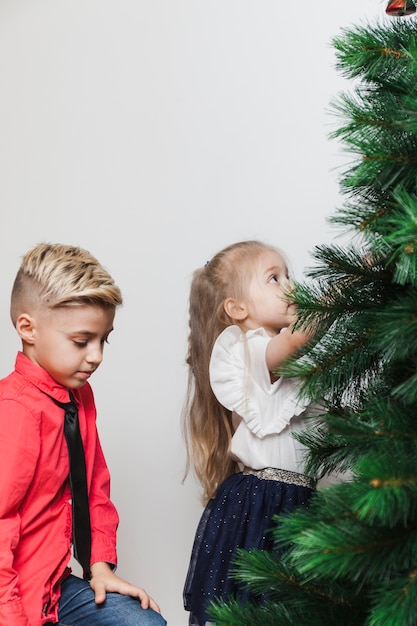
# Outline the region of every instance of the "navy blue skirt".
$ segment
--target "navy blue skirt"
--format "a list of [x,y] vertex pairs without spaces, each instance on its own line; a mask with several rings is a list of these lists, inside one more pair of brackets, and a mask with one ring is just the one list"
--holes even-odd
[[307,504],[313,492],[312,488],[281,482],[277,480],[266,480],[251,474],[236,473],[228,477],[220,486],[215,497],[209,501],[202,515],[196,533],[187,576],[184,588],[184,609],[190,612],[189,622],[190,626],[203,626],[209,618],[206,612],[207,602],[220,598],[225,600],[232,595],[243,600],[249,596],[228,573],[233,567],[237,549],[242,548],[246,550],[254,549],[271,550],[273,546],[271,530],[275,523],[272,518],[279,513],[288,512],[299,506]]

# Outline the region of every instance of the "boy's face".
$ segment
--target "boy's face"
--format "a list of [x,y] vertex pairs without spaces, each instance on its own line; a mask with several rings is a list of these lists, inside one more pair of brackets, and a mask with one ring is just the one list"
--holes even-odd
[[22,315],[22,324],[16,326],[23,341],[23,353],[34,363],[46,370],[57,382],[66,387],[75,389],[83,386],[102,361],[104,344],[113,328],[115,309],[89,305],[75,305],[46,310],[42,309],[37,311],[30,316]]

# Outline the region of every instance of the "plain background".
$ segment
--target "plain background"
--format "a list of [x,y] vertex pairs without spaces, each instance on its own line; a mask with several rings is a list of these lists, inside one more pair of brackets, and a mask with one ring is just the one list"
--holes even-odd
[[185,451],[181,433],[181,410],[186,386],[187,302],[191,272],[222,247],[239,239],[258,238],[282,248],[289,258],[295,278],[301,279],[314,247],[337,236],[325,221],[342,202],[338,184],[341,168],[350,159],[328,135],[339,123],[328,107],[337,94],[352,87],[336,70],[331,40],[347,27],[385,18],[386,1],[290,2],[275,0],[0,0],[0,201],[2,221],[0,236],[0,376],[8,375],[20,346],[8,315],[10,289],[23,254],[39,242],[75,243],[90,250],[109,270],[124,293],[124,305],[119,311],[104,362],[92,381],[98,408],[98,428],[112,476],[112,496],[120,512],[119,547],[119,574],[148,590],[161,606],[170,626],[185,626],[188,618],[182,607],[182,590],[195,529],[201,512],[198,486],[191,475],[183,485]]

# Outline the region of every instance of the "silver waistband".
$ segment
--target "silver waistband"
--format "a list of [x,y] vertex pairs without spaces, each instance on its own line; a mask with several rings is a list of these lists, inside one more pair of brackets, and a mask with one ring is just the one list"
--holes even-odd
[[269,467],[257,470],[245,467],[242,473],[245,475],[254,475],[260,479],[267,480],[273,480],[282,482],[287,484],[291,484],[299,486],[307,487],[311,489],[315,489],[316,481],[310,477],[295,472]]

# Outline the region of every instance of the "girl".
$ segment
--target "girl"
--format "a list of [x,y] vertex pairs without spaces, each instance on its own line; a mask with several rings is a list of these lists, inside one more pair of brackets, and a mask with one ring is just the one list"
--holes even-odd
[[232,578],[230,572],[238,548],[272,549],[271,529],[274,515],[307,503],[315,486],[313,480],[303,474],[302,458],[304,449],[291,435],[303,427],[303,418],[307,413],[307,402],[300,402],[297,396],[297,380],[277,377],[275,372],[287,357],[293,354],[311,338],[312,332],[291,330],[296,318],[296,309],[289,297],[292,289],[286,264],[281,254],[274,248],[257,241],[243,241],[225,248],[194,274],[190,291],[189,318],[190,329],[188,350],[189,382],[184,415],[184,427],[189,455],[204,491],[204,500],[207,504],[197,529],[184,591],[184,607],[190,612],[189,625],[202,626],[208,622],[207,604],[217,598],[225,599],[232,593],[244,599],[245,593]]

